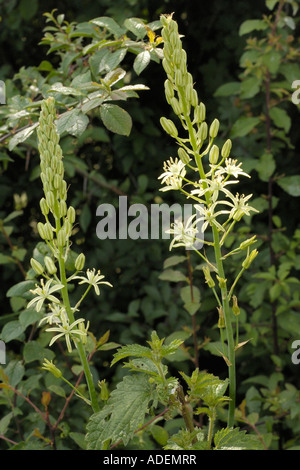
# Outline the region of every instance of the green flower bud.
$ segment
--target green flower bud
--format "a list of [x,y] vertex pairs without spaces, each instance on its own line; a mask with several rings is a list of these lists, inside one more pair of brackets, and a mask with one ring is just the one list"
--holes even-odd
[[160,120],[161,125],[166,132],[172,136],[177,137],[178,133],[177,129],[175,125],[171,120],[164,117],[161,117]]
[[67,213],[67,205],[65,200],[61,200],[59,203],[59,216],[60,218],[65,217],[65,216]]
[[53,260],[49,256],[45,256],[44,260],[45,264],[45,266],[49,274],[52,275],[56,273],[57,271],[57,269]]
[[53,229],[52,225],[48,222],[44,225],[45,235],[46,233],[46,239],[50,241],[53,240]]
[[63,227],[66,235],[66,237],[70,237],[71,235],[72,229],[72,225],[67,218],[66,218],[64,222],[64,223]]
[[193,88],[189,83],[186,87],[185,91],[185,95],[186,99],[190,104],[192,100],[192,98]]
[[209,134],[211,138],[215,138],[217,136],[219,129],[219,123],[218,119],[214,119],[214,120],[211,125],[209,130]]
[[182,114],[183,111],[181,106],[180,105],[179,101],[174,97],[170,100],[170,105],[171,105],[175,114],[178,115]]
[[46,359],[44,359],[44,361],[42,369],[46,370],[52,373],[55,377],[59,378],[62,377],[62,373],[53,363],[53,362]]
[[68,209],[67,213],[67,217],[70,223],[72,224],[74,223],[76,218],[76,214],[75,210],[71,205]]
[[230,139],[228,139],[224,144],[221,151],[221,155],[223,158],[227,158],[229,157],[232,146],[232,143]]
[[66,234],[64,229],[63,228],[58,232],[57,237],[57,242],[59,247],[64,247],[66,245],[67,241],[67,239]]
[[43,266],[36,260],[33,258],[31,258],[30,263],[32,268],[35,272],[35,273],[39,275],[43,274],[44,270]]
[[54,195],[52,191],[48,191],[46,194],[46,201],[50,209],[54,210],[55,204],[55,199]]
[[42,198],[40,201],[40,207],[41,211],[44,216],[48,215],[49,211],[49,207],[47,203],[45,198]]
[[174,96],[174,90],[172,85],[170,81],[167,79],[164,84],[165,89],[165,93],[166,97],[170,99],[171,100]]
[[173,74],[173,70],[171,65],[169,61],[165,58],[164,58],[162,62],[163,67],[165,71],[167,74],[172,76]]
[[40,236],[44,241],[46,238],[46,233],[44,224],[41,222],[40,221],[37,225],[37,229]]
[[81,254],[79,254],[75,261],[75,269],[79,271],[80,271],[84,268],[85,262],[85,256],[82,252]]
[[248,239],[244,241],[240,244],[239,248],[242,250],[246,249],[254,243],[256,242],[256,235],[254,235],[254,236],[249,239]]
[[192,91],[191,103],[193,107],[196,107],[198,104],[198,95],[196,90],[194,88]]
[[219,282],[219,285],[220,289],[226,288],[226,284],[227,280],[223,278],[222,278],[217,275],[217,278]]
[[205,106],[202,102],[197,106],[195,107],[194,112],[194,119],[195,119],[197,123],[201,123],[205,120],[206,114],[206,110]]
[[208,131],[208,126],[206,122],[202,122],[198,131],[197,136],[198,137],[200,141],[204,141],[207,137]]
[[62,178],[61,177],[59,174],[55,174],[53,181],[53,185],[55,189],[59,189],[60,187]]
[[179,87],[184,86],[184,82],[183,75],[181,69],[176,69],[175,72],[175,83],[177,87]]
[[185,164],[189,163],[190,159],[191,160],[187,152],[181,147],[179,147],[178,151],[178,155],[181,161]]
[[218,161],[219,155],[219,147],[218,149],[217,145],[213,145],[210,151],[209,156],[209,161],[212,165],[216,165]]
[[109,393],[105,378],[104,380],[99,381],[98,384],[100,388],[100,396],[101,400],[106,401],[107,401],[109,397]]

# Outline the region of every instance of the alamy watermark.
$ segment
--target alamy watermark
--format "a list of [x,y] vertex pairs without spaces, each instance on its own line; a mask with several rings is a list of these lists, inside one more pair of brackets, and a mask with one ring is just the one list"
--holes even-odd
[[6,104],[6,89],[4,81],[0,80],[0,104]]
[[149,206],[139,203],[129,205],[127,196],[119,196],[118,214],[116,209],[112,204],[106,203],[99,205],[95,214],[102,219],[97,223],[96,230],[97,237],[101,240],[110,239],[130,239],[134,240],[141,239],[149,239],[153,240],[162,239],[169,239],[172,234],[178,243],[180,243],[190,250],[194,249],[198,250],[202,248],[204,242],[202,228],[203,222],[197,218],[197,214],[193,204],[184,204],[183,206],[178,203],[170,205],[165,203],[159,204],[152,204]]
[[295,88],[297,89],[293,92],[291,100],[296,105],[300,104],[300,80],[294,80],[292,84],[292,88],[295,89]]
[[6,346],[4,342],[5,341],[0,340],[0,365],[2,364],[6,364]]

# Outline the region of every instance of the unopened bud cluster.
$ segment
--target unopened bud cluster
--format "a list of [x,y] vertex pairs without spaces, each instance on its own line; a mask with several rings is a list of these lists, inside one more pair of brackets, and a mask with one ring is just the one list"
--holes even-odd
[[[37,226],[38,232],[42,239],[53,244],[58,251],[69,248],[69,239],[75,219],[75,209],[72,207],[67,208],[67,184],[64,178],[64,170],[62,150],[59,144],[59,136],[56,129],[55,122],[56,116],[54,99],[50,97],[42,102],[39,125],[37,132],[38,138],[38,147],[40,154],[40,164],[41,172],[40,176],[43,184],[44,196],[40,202],[41,213],[45,216],[46,223],[39,222]],[[48,259],[46,269],[51,274],[55,274],[55,268]],[[55,225],[54,227],[49,219],[49,214],[53,214]]]

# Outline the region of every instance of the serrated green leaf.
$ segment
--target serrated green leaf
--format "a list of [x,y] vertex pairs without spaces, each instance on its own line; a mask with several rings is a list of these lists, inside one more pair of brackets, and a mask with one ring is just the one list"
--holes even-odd
[[86,441],[88,450],[103,450],[107,447],[108,443],[113,444],[121,440],[126,446],[137,429],[143,424],[145,416],[148,411],[150,403],[153,399],[154,395],[152,386],[149,382],[148,377],[144,375],[132,375],[124,377],[123,381],[118,384],[116,389],[112,392],[107,403],[101,411],[92,415],[87,425],[87,430]]
[[106,128],[112,132],[118,134],[127,136],[130,134],[132,126],[132,120],[130,115],[125,110],[121,108],[117,105],[105,103],[100,108],[100,115],[103,122]]
[[257,435],[250,435],[245,432],[247,431],[240,431],[239,428],[224,428],[216,433],[214,437],[215,450],[262,450],[263,446],[259,439]]
[[151,359],[152,355],[151,349],[145,346],[140,345],[136,344],[131,344],[133,345],[128,345],[124,346],[117,351],[113,356],[114,358],[112,362],[111,361],[111,366],[115,364],[117,362],[127,357],[134,356],[132,357],[137,357],[141,358],[146,357]]

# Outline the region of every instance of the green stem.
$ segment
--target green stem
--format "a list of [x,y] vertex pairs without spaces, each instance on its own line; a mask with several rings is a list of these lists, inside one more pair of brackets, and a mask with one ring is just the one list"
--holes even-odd
[[214,408],[212,411],[211,409],[211,413],[209,417],[209,421],[208,436],[207,440],[208,442],[208,447],[209,451],[211,449],[213,433],[214,424],[216,417],[216,412]]

